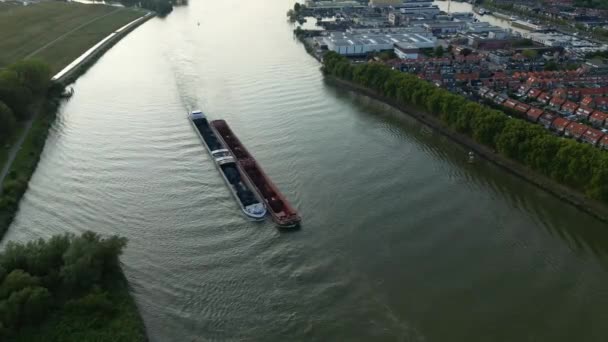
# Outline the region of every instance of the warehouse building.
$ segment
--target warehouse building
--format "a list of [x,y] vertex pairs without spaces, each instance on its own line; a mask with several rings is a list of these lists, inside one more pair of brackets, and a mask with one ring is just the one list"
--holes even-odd
[[357,33],[333,32],[323,38],[323,45],[326,45],[329,50],[334,51],[342,55],[349,56],[364,55],[372,52],[393,50],[396,43],[403,43],[411,49],[434,48],[437,42],[436,38],[423,33],[371,33],[367,32]]

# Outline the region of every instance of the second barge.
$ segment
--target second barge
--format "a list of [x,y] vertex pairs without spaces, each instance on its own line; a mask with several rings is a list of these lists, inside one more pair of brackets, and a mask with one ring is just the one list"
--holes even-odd
[[212,158],[222,177],[245,215],[254,220],[263,220],[267,212],[266,208],[261,198],[251,190],[252,186],[242,174],[237,165],[234,158],[212,130],[206,117],[201,111],[194,111],[188,116],[191,122]]
[[231,130],[225,120],[215,120],[210,123],[217,135],[236,158],[238,165],[254,186],[259,195],[263,198],[272,217],[278,226],[286,228],[295,228],[299,226],[301,219],[296,210],[290,204],[262,169],[257,162]]

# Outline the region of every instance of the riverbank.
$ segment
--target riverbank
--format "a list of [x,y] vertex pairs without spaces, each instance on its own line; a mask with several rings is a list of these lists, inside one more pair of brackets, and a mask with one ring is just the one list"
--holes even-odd
[[[7,160],[3,168],[2,174],[6,176],[0,180],[0,238],[4,235],[18,210],[19,202],[27,190],[27,184],[35,170],[44,146],[48,132],[54,121],[56,112],[60,104],[58,94],[53,94],[42,101],[32,109],[34,113],[31,125],[26,132],[21,144],[14,146],[18,151],[11,160]],[[108,36],[88,50],[51,79],[63,86],[73,82],[89,68],[109,49],[128,34],[154,16],[151,12],[140,17],[115,30]]]
[[514,161],[499,154],[495,151],[479,143],[467,136],[456,132],[445,125],[442,121],[420,109],[410,105],[404,105],[395,100],[389,98],[370,89],[348,81],[342,80],[330,75],[326,75],[325,80],[330,84],[371,98],[389,105],[405,114],[413,117],[419,121],[448,137],[459,144],[472,150],[478,155],[487,160],[499,166],[505,170],[533,184],[603,221],[608,223],[608,208],[603,204],[588,198],[580,192],[560,184],[519,163]]
[[4,272],[0,276],[0,316],[3,324],[0,328],[0,339],[5,340],[30,342],[39,341],[75,342],[84,341],[126,341],[142,342],[147,341],[144,326],[135,303],[130,295],[128,283],[120,265],[119,257],[127,243],[127,239],[116,236],[104,237],[89,231],[77,236],[69,234],[57,235],[47,240],[39,240],[25,244],[10,243],[0,255],[0,266]]

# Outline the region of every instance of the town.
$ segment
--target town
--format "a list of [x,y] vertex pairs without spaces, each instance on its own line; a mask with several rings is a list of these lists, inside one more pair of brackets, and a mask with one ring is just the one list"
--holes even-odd
[[[514,117],[537,123],[555,134],[608,150],[608,45],[591,34],[586,34],[582,31],[569,32],[554,20],[571,20],[576,28],[592,27],[600,31],[608,22],[608,11],[579,8],[567,12],[568,1],[551,2],[547,20],[539,19],[538,7],[510,2],[507,8],[515,9],[521,17],[493,11],[487,8],[503,8],[500,1],[495,0],[485,5],[475,6],[468,12],[451,11],[455,4],[420,0],[321,1],[308,0],[304,5],[298,5],[287,14],[295,21],[299,21],[306,29],[299,27],[295,31],[315,57],[321,59],[326,51],[333,51],[356,61],[372,60],[389,65],[394,69],[413,74],[437,86],[500,110]],[[490,18],[503,24],[499,27],[485,20]],[[438,4],[447,6],[443,11]],[[528,17],[520,13],[531,13]]]

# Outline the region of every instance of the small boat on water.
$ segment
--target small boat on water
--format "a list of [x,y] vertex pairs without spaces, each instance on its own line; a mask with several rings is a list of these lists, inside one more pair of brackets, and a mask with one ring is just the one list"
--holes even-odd
[[299,226],[301,219],[296,210],[290,204],[262,169],[257,162],[231,130],[227,123],[223,120],[215,120],[211,122],[211,126],[224,145],[230,150],[235,157],[239,166],[243,173],[249,180],[261,198],[263,198],[273,219],[278,226],[284,228],[296,228]]
[[216,135],[211,128],[205,114],[200,111],[194,111],[189,114],[189,118],[192,124],[208,152],[212,158],[219,172],[245,215],[250,218],[256,220],[262,220],[265,216],[267,212],[266,208],[262,200],[252,189],[253,187],[243,175],[238,167],[234,158],[230,152]]

